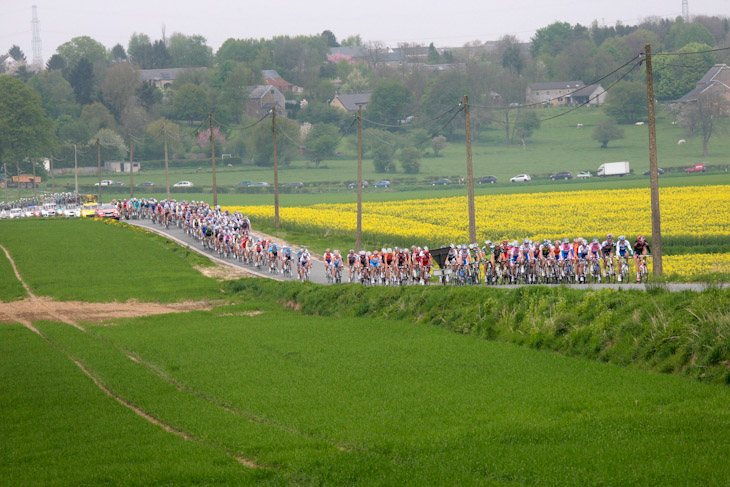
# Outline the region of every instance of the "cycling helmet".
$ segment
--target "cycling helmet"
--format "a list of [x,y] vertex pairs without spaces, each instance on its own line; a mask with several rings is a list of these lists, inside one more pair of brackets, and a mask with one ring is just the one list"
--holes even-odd
[[524,244],[528,244],[529,243],[529,239],[528,238],[524,238],[523,241]]
[[429,250],[427,246],[423,246],[425,247],[423,248],[424,252],[428,252]]
[[392,248],[388,248],[386,252],[388,253],[392,253],[393,251],[393,249]]
[[563,238],[563,241],[561,242],[565,243],[569,243],[569,239],[567,238]]
[[599,240],[597,238],[593,238],[592,243],[599,243]]
[[641,234],[638,238],[639,243],[640,242],[644,242],[645,241],[645,237],[642,235]]
[[607,233],[607,240],[612,240],[613,238],[613,234],[609,233],[608,235]]
[[331,252],[330,248],[327,248],[326,250],[326,254],[327,253]]
[[354,249],[350,249],[349,253],[351,254],[354,253]]
[[492,244],[491,240],[486,240],[485,243],[486,247],[487,246],[493,245]]
[[625,240],[625,236],[624,235],[620,235],[622,236],[619,236],[618,240],[622,242]]
[[455,246],[452,242],[450,245],[451,250],[452,249],[456,248],[455,247]]

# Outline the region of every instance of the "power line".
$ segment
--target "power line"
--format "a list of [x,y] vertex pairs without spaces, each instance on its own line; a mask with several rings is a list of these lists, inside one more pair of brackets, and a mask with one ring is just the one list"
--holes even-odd
[[362,116],[362,120],[369,123],[373,125],[389,128],[410,129],[414,127],[418,127],[439,119],[446,116],[452,111],[460,108],[460,104],[456,104],[458,105],[452,107],[436,116],[426,120],[419,122],[406,124],[396,125],[387,124],[373,121],[366,118]]
[[652,54],[653,57],[664,56],[670,56],[677,55],[675,56],[700,54],[716,52],[730,50],[730,47],[725,47],[723,48],[718,48],[700,51],[682,52],[658,53]]
[[214,118],[213,119],[215,122],[224,127],[226,127],[233,131],[243,131],[252,128],[260,123],[271,115],[270,109],[265,115],[256,121],[246,126],[234,126],[226,124]]

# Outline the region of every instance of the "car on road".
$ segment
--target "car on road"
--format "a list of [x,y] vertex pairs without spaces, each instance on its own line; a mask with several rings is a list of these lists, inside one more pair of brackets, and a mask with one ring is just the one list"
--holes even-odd
[[[349,188],[353,189],[357,187],[357,183],[355,182],[351,182],[353,183],[348,184],[348,188]],[[362,188],[367,188],[369,185],[368,181],[364,180],[362,180]]]
[[110,204],[102,204],[97,208],[95,216],[99,218],[110,218],[119,219],[119,213],[116,205]]
[[702,173],[706,172],[706,167],[705,163],[697,163],[692,166],[685,169],[686,174],[687,173],[693,173],[702,172]]
[[374,187],[382,187],[387,188],[391,185],[390,181],[386,180],[382,180],[374,184]]
[[299,188],[299,189],[303,188],[304,184],[301,182],[289,182],[291,183],[287,183],[283,184],[283,187]]
[[194,186],[192,182],[188,181],[179,181],[172,186],[175,187],[192,187]]
[[[659,175],[664,174],[664,170],[660,168],[657,168],[657,171]],[[648,170],[643,173],[644,176],[649,176],[650,174],[650,170]]]
[[568,180],[573,178],[572,172],[568,171],[561,171],[550,176],[551,181],[552,180]]
[[249,187],[268,187],[270,186],[269,183],[265,182],[255,182],[257,183],[252,183],[247,186]]
[[531,179],[530,175],[526,174],[520,174],[510,179],[510,182],[527,182],[531,181]]
[[124,186],[124,182],[112,181],[110,185],[111,186]]
[[447,178],[441,178],[439,179],[438,179],[432,183],[432,186],[445,185],[449,185],[451,184],[451,180]]
[[63,208],[63,216],[66,217],[80,217],[81,215],[81,207],[73,205],[70,205]]
[[579,172],[577,176],[576,175],[577,179],[588,179],[592,177],[592,173],[589,171],[581,171],[583,172]]
[[7,216],[11,219],[24,218],[25,216],[23,209],[19,208],[12,208]]
[[485,176],[481,178],[480,177],[477,181],[478,184],[493,184],[497,182],[497,178],[494,176],[489,175],[491,176]]
[[235,184],[234,187],[247,187],[253,183],[252,181],[248,180],[243,180],[245,181],[241,181]]
[[80,212],[82,217],[92,217],[96,216],[96,211],[99,205],[96,203],[88,202],[90,203],[85,203],[82,207]]
[[101,180],[101,181],[94,184],[94,186],[111,186],[114,182],[111,180]]
[[148,182],[143,182],[138,184],[137,186],[140,187],[150,187],[155,186],[155,183],[150,181],[146,181]]

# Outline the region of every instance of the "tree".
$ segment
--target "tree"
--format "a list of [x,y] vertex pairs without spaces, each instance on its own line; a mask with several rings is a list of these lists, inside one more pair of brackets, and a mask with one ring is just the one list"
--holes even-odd
[[98,131],[88,142],[89,145],[95,145],[98,138],[99,144],[109,151],[107,153],[111,158],[120,160],[125,158],[127,154],[128,148],[123,138],[111,129],[103,128]]
[[94,84],[94,71],[92,63],[85,58],[81,58],[75,65],[70,72],[68,80],[75,92],[77,102],[82,105],[91,103]]
[[[293,160],[299,149],[300,128],[296,122],[282,117],[277,117],[276,121],[277,133],[277,154],[279,163],[289,164]],[[252,141],[255,164],[259,166],[269,166],[273,165],[273,136],[271,124],[262,123],[255,128]]]
[[370,82],[359,67],[357,67],[348,74],[345,81],[340,89],[340,93],[345,94],[349,94],[362,93],[368,91],[370,86]]
[[502,67],[513,71],[518,75],[520,75],[524,66],[524,62],[519,41],[514,35],[505,35],[499,40],[498,47],[498,52],[500,53],[501,63]]
[[696,43],[705,44],[711,47],[715,47],[716,45],[714,36],[702,25],[697,23],[686,24],[680,16],[670,30],[664,41],[665,48],[671,51],[677,51],[692,43]]
[[121,62],[116,64],[107,71],[101,87],[104,103],[114,115],[119,120],[126,107],[129,105],[140,84],[137,71],[132,64],[125,62]]
[[94,65],[105,62],[107,54],[106,49],[101,43],[87,36],[73,38],[69,41],[59,46],[56,51],[60,56],[64,58],[68,66],[74,67],[83,59]]
[[66,62],[63,57],[57,54],[53,54],[46,64],[46,70],[50,71],[57,70],[61,71],[65,70],[67,66]]
[[427,58],[427,63],[430,64],[438,64],[440,61],[440,57],[439,53],[432,42],[432,43],[429,44]]
[[518,137],[520,137],[523,149],[526,149],[526,139],[532,136],[535,130],[539,129],[541,122],[535,110],[527,109],[519,113],[516,125],[515,132]]
[[9,49],[8,53],[13,60],[17,62],[26,61],[26,57],[22,50],[21,50],[19,46],[15,45],[14,45]]
[[167,49],[171,57],[172,67],[208,67],[212,65],[213,56],[212,49],[205,43],[207,42],[205,37],[198,35],[187,36],[179,33],[174,33],[170,39],[169,47]]
[[159,69],[171,67],[173,63],[172,57],[164,41],[157,39],[151,47],[148,60],[149,68],[147,69]]
[[117,126],[114,118],[110,111],[102,104],[98,102],[96,102],[89,105],[84,106],[81,113],[81,121],[87,125],[91,133],[95,133],[104,128],[114,129]]
[[336,126],[329,124],[319,123],[314,125],[306,136],[305,143],[308,158],[318,167],[321,161],[331,156],[336,149],[339,141],[338,130]]
[[405,147],[400,150],[399,154],[399,158],[401,165],[403,169],[406,174],[417,174],[420,170],[420,166],[421,152],[413,147]]
[[604,107],[604,112],[619,122],[624,123],[633,123],[648,116],[648,108],[646,88],[643,83],[637,81],[633,82],[623,82],[618,84],[608,92],[606,103]]
[[373,161],[375,171],[379,173],[392,172],[396,172],[396,167],[393,158],[396,149],[391,145],[381,144],[376,146],[372,149]]
[[60,71],[56,70],[52,71],[46,71],[37,73],[29,80],[28,85],[32,87],[40,96],[43,107],[47,115],[54,119],[56,119],[63,115],[78,116],[80,112],[80,106],[76,103],[75,94],[70,84],[63,77]]
[[687,56],[682,54],[688,52],[707,51],[712,48],[707,44],[691,43],[679,49],[679,55],[658,56],[653,67],[655,91],[656,99],[665,100],[674,100],[689,92],[704,75],[710,67],[715,64],[715,54],[711,52]]
[[328,47],[340,47],[340,45],[337,41],[336,37],[332,31],[328,30],[324,30],[321,35],[325,40],[327,44]]
[[363,42],[361,37],[358,33],[357,35],[350,36],[340,42],[340,45],[344,47],[357,47],[362,46]]
[[28,158],[33,158],[47,155],[54,142],[54,130],[53,123],[45,114],[41,104],[40,96],[30,87],[21,81],[6,75],[0,75],[0,135],[0,162],[14,165]]
[[699,96],[694,100],[683,104],[680,111],[680,123],[689,130],[691,136],[698,128],[702,136],[703,148],[702,156],[707,158],[709,141],[718,125],[718,120],[730,116],[730,103],[726,97],[721,93],[716,91],[703,94]]
[[340,109],[333,107],[328,104],[316,101],[308,103],[306,107],[300,110],[297,114],[297,120],[314,124],[338,124],[342,119],[344,114]]
[[534,59],[543,54],[546,54],[554,57],[572,42],[576,36],[574,30],[568,22],[555,22],[547,26],[539,29],[531,39],[530,51]]
[[150,110],[155,105],[162,102],[163,98],[163,95],[160,89],[153,84],[149,83],[141,83],[136,90],[136,95],[139,102],[146,110]]
[[604,119],[596,125],[593,134],[593,139],[601,142],[601,148],[607,148],[607,146],[610,141],[622,139],[624,138],[624,129],[618,126],[615,120],[611,119]]
[[190,121],[201,120],[205,117],[209,110],[209,105],[206,94],[203,88],[197,85],[190,83],[186,83],[175,91],[173,99],[173,111],[177,119]]
[[125,50],[123,46],[122,45],[118,43],[111,50],[111,59],[112,61],[119,60],[125,60],[127,59],[127,55]]
[[431,140],[431,146],[435,157],[440,157],[440,151],[446,148],[448,145],[447,138],[441,135],[436,135]]
[[366,109],[366,116],[373,121],[388,124],[397,124],[409,115],[412,109],[411,93],[406,86],[398,81],[390,80],[384,80],[377,83],[372,93],[370,102]]

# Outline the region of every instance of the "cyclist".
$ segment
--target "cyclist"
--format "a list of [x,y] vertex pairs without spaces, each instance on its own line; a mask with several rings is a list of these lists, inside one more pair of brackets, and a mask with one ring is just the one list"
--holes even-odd
[[[633,257],[633,250],[630,244],[626,239],[624,235],[620,235],[616,246],[616,250],[619,256],[617,271],[619,283],[622,279],[622,269],[625,264],[628,267],[627,253]],[[627,269],[627,276],[628,274],[628,268]]]
[[328,279],[333,276],[332,272],[331,271],[331,266],[333,258],[330,248],[327,248],[323,256],[323,260],[325,268],[325,272]]
[[350,249],[350,250],[347,256],[348,272],[348,278],[351,283],[352,279],[353,269],[355,266],[357,259],[357,253],[356,255],[354,249]]
[[[291,272],[292,249],[287,245],[282,248],[282,265],[283,269],[288,269],[290,274]],[[248,238],[245,235],[244,238]]]
[[639,258],[642,258],[645,262],[645,256],[650,254],[650,248],[648,243],[645,239],[643,235],[639,235],[633,246],[634,253],[634,257],[637,271],[637,282],[640,282],[641,275],[638,271],[639,267]]
[[421,252],[421,284],[428,284],[430,277],[432,262],[432,258],[429,251],[429,249],[426,245]]
[[309,271],[311,264],[311,257],[308,250],[303,247],[302,253],[300,257],[299,264],[299,274],[300,280],[304,281],[304,280],[308,279]]
[[583,238],[579,238],[579,244],[577,248],[577,270],[579,278],[579,281],[585,282],[585,264],[589,255],[590,251],[587,240]]
[[613,260],[615,252],[615,243],[613,240],[613,235],[608,233],[606,239],[601,245],[601,253],[604,261],[603,272],[604,277],[608,276],[607,275],[607,267],[610,260],[611,268],[613,268],[614,262]]

